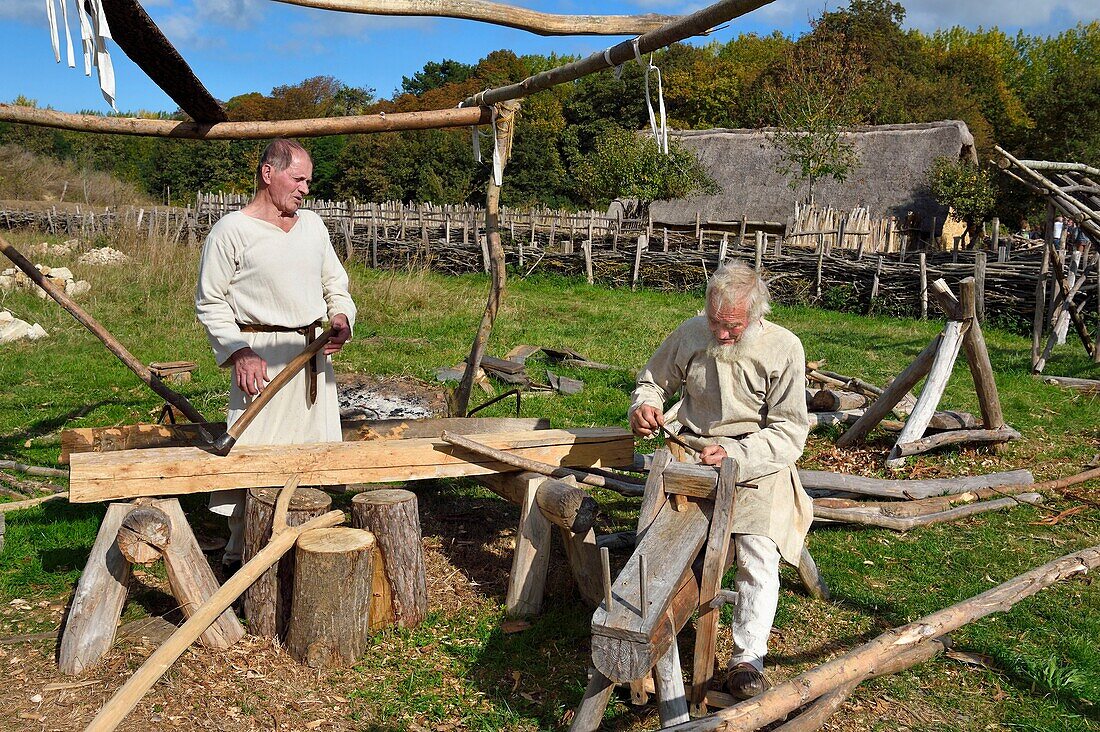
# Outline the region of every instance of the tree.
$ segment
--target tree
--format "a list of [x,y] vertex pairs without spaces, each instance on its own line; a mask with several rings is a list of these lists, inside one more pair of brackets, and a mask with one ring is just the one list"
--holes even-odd
[[400,92],[419,96],[430,90],[437,89],[451,83],[460,83],[471,77],[475,71],[473,66],[449,59],[445,59],[439,62],[430,61],[425,64],[422,70],[417,72],[411,77],[403,76]]
[[788,177],[792,191],[804,183],[808,184],[808,198],[812,200],[816,181],[829,177],[842,183],[859,161],[854,144],[844,134],[843,128],[858,121],[858,114],[853,108],[849,98],[860,77],[860,67],[849,57],[843,56],[834,38],[812,38],[795,46],[777,74],[773,75],[765,89],[771,101],[777,123],[774,142],[780,153],[779,171]]
[[695,193],[712,193],[716,191],[716,184],[705,171],[693,152],[671,141],[668,154],[662,154],[653,138],[612,125],[608,125],[603,134],[598,137],[593,152],[581,160],[574,173],[578,183],[578,194],[590,205],[604,207],[616,198],[635,198],[645,203],[657,200],[686,197]]
[[996,203],[993,186],[989,172],[970,162],[943,157],[935,160],[929,172],[928,183],[934,197],[942,205],[949,207],[952,219],[966,223],[966,238],[973,247],[977,245],[977,234],[981,224],[991,213]]

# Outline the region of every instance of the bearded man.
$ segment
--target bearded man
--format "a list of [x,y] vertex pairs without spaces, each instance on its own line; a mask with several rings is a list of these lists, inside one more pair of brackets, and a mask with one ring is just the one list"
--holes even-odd
[[[264,149],[256,172],[257,194],[246,206],[221,218],[208,234],[202,251],[195,301],[197,318],[205,329],[218,364],[233,370],[227,421],[230,426],[276,374],[318,335],[322,319],[327,318],[335,333],[311,366],[299,373],[277,393],[242,434],[237,444],[277,444],[340,441],[342,437],[335,379],[329,355],[340,350],[351,335],[356,308],[348,292],[349,279],[332,246],[323,220],[313,212],[300,208],[311,182],[313,164],[307,151],[297,142],[278,138]],[[244,489],[211,493],[210,511],[229,517],[230,536],[222,559],[230,572],[240,565],[244,517]]]
[[[718,466],[728,456],[738,463],[738,481],[756,486],[736,487],[733,526],[737,568],[732,633],[734,650],[725,682],[728,692],[741,700],[765,691],[770,685],[763,673],[763,662],[778,600],[780,558],[797,566],[812,517],[812,502],[801,486],[794,464],[803,453],[808,427],[805,394],[805,362],[802,344],[793,333],[765,319],[770,310],[768,288],[757,272],[736,260],[719,268],[708,283],[705,314],[687,320],[665,339],[639,375],[628,417],[634,433],[645,438],[664,427],[695,449],[694,455],[683,451],[676,457]],[[676,393],[682,397],[665,413],[665,406]]]

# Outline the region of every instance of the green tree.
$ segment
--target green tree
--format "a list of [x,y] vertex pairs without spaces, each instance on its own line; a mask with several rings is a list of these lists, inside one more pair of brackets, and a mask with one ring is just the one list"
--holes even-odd
[[597,140],[592,154],[583,159],[573,174],[578,182],[578,193],[589,206],[604,207],[617,198],[635,198],[644,203],[666,199],[684,197],[697,193],[714,193],[716,186],[692,151],[671,142],[668,154],[662,154],[654,140],[650,137],[609,124]]
[[967,240],[973,246],[977,247],[977,237],[981,224],[991,213],[996,202],[994,190],[989,172],[970,162],[941,157],[935,160],[928,176],[928,185],[937,202],[949,208],[953,219],[965,223]]
[[473,66],[449,59],[445,59],[439,62],[430,61],[425,64],[422,70],[414,73],[412,77],[403,76],[400,91],[407,94],[420,95],[430,90],[440,88],[448,84],[464,82],[474,74]]

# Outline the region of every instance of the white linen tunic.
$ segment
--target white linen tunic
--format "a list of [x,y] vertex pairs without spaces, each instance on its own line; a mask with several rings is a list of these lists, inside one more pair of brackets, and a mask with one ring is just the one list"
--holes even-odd
[[[205,329],[219,366],[228,366],[229,357],[241,348],[250,347],[267,362],[270,379],[306,347],[305,337],[295,332],[242,333],[237,323],[297,328],[343,313],[353,326],[356,310],[348,291],[348,277],[333,249],[322,219],[310,210],[299,210],[297,222],[289,232],[239,211],[225,215],[213,226],[203,245],[196,295],[196,315]],[[276,394],[238,439],[237,444],[285,444],[342,440],[334,372],[329,358],[323,357],[324,363],[319,372],[316,404],[308,406],[308,372],[304,369]],[[232,426],[252,400],[232,381],[227,422]],[[213,494],[210,509],[227,514],[240,499],[237,490]]]
[[666,413],[669,428],[698,450],[709,444],[719,444],[738,464],[738,480],[758,485],[757,489],[737,487],[732,533],[768,536],[774,541],[784,559],[797,567],[806,534],[812,521],[812,502],[801,486],[794,464],[802,454],[809,428],[805,399],[805,358],[799,338],[785,328],[765,320],[743,356],[730,363],[708,356],[707,349],[714,341],[705,316],[688,319],[664,340],[638,377],[630,412],[645,404],[661,409],[678,392],[682,399]]

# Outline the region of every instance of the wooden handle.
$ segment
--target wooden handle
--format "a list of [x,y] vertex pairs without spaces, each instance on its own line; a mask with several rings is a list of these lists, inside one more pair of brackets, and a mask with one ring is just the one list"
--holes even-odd
[[297,356],[286,365],[264,388],[260,393],[248,406],[241,415],[227,431],[213,443],[215,452],[222,454],[226,454],[255,417],[274,396],[330,341],[334,333],[334,329],[330,327],[324,331]]

